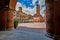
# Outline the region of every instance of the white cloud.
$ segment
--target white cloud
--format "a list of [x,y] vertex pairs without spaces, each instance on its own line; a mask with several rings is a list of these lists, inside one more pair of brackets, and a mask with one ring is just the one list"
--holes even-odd
[[20,10],[19,9],[19,7],[23,7],[22,6],[19,2],[17,2],[16,7],[16,11]]
[[41,5],[45,4],[45,0],[39,0],[39,4]]
[[25,13],[30,14],[32,15],[36,13],[36,7],[33,8],[33,9],[29,7],[27,9],[26,6],[22,5],[24,6],[21,5],[21,3],[17,2],[16,7],[16,11],[18,11],[20,6],[21,7],[22,7],[22,11]]
[[37,0],[32,0],[32,4],[34,5]]
[[[25,13],[33,15],[36,13],[36,5],[33,9],[29,7],[27,9],[26,6],[21,4],[20,2],[17,2],[16,7],[17,12],[18,10],[19,9],[17,8],[22,7],[22,11]],[[39,0],[39,4],[41,5],[45,4],[44,1],[45,0]],[[43,12],[44,12],[45,7],[42,7],[44,8],[40,10],[41,15],[44,16]],[[34,3],[30,5],[34,5],[37,0],[33,0],[34,1],[31,3]]]
[[32,15],[36,13],[36,8],[35,6],[32,10],[29,6],[28,8],[24,7],[23,8],[23,12],[28,13],[26,14],[31,14]]
[[[40,7],[43,5],[45,5],[45,0],[39,0]],[[44,11],[45,7],[43,7],[40,11],[40,13],[43,17],[44,15]]]
[[43,8],[40,12],[43,17],[44,15],[44,11],[46,8],[44,6]]

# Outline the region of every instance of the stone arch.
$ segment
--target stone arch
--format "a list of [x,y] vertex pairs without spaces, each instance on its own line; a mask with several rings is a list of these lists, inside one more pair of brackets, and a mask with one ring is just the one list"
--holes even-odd
[[9,30],[14,29],[14,16],[13,12],[15,11],[15,7],[17,0],[1,0],[0,2],[1,2],[0,6],[1,4],[0,9],[0,20],[1,18],[0,23],[0,30]]
[[[60,22],[59,24],[60,20],[60,13],[59,15],[60,11],[59,12],[60,8],[60,0],[45,0],[46,2],[45,1],[46,5],[46,11],[47,9],[46,18],[47,16],[46,21],[46,28],[47,34],[53,37],[53,36],[58,37],[60,37],[60,30],[59,32],[60,28]],[[14,28],[14,17],[13,19],[14,15],[13,17],[13,12],[15,9],[15,7],[17,0],[10,0],[9,7],[8,8],[4,8],[4,10],[0,10],[0,20],[1,18],[0,23],[0,30],[5,30]],[[4,7],[2,4],[1,5]],[[4,1],[5,1],[6,0],[4,0]],[[0,2],[1,2],[1,1],[0,0]],[[2,0],[2,2],[3,2],[3,1]],[[1,8],[1,7],[0,6],[0,8]],[[8,10],[7,11],[7,9],[8,9]]]

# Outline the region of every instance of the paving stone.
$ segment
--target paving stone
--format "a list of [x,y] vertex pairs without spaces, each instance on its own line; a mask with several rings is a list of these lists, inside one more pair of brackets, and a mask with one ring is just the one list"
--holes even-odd
[[47,35],[46,37],[44,33],[39,33],[33,32],[23,31],[19,30],[16,30],[12,31],[1,31],[0,33],[1,37],[0,35],[0,40],[54,40],[50,38],[47,37]]

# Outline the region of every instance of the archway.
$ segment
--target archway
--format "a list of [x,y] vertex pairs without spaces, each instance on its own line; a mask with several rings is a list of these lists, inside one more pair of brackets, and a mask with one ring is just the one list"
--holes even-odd
[[[15,7],[17,0],[1,0],[0,3],[1,3],[0,6],[1,4],[0,11],[1,9],[0,14],[0,20],[1,18],[0,23],[0,30],[7,30],[14,29],[14,16],[13,12],[15,11]],[[12,3],[13,3],[13,4],[12,5]]]
[[[60,27],[59,26],[60,26],[59,24],[60,24],[59,22],[60,18],[59,18],[60,17],[60,14],[59,13],[60,13],[59,9],[60,10],[60,6],[59,5],[60,4],[60,1],[59,0],[46,0],[47,13],[46,16],[47,18],[46,18],[46,23],[47,25],[46,25],[46,28],[49,35],[51,35],[51,36],[56,36],[57,35],[57,36],[60,35],[60,31],[59,31]],[[8,10],[6,11],[5,7],[3,11],[1,9],[0,14],[1,14],[0,17],[1,20],[0,20],[1,23],[0,23],[0,26],[1,28],[0,28],[1,30],[5,30],[6,29],[7,30],[8,29],[14,28],[14,18],[13,18],[13,12],[15,8],[15,4],[16,4],[17,0],[10,0],[9,8],[7,8]],[[3,15],[3,14],[5,14]],[[13,2],[14,2],[14,3]],[[13,4],[12,3],[13,3]],[[2,5],[3,6],[3,5]],[[2,13],[2,14],[1,13]]]

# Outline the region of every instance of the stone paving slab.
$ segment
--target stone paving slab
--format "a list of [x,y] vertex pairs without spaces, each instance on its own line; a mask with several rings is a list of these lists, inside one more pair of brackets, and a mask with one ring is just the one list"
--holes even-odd
[[25,31],[35,32],[42,33],[46,33],[46,28],[33,28],[23,27],[19,26],[21,27],[15,29]]
[[44,22],[35,22],[37,23],[34,22],[32,23],[19,23],[18,25],[18,29],[21,25],[23,27],[34,28],[46,28],[46,23]]
[[0,31],[0,40],[53,40],[53,39],[46,37],[44,33],[39,33],[33,32],[23,31],[19,30],[15,30],[13,31]]

